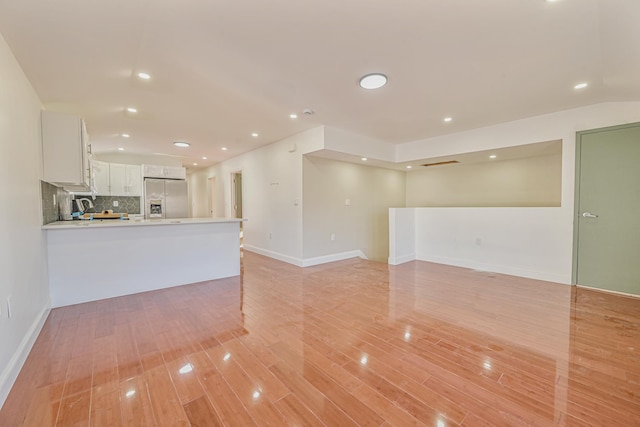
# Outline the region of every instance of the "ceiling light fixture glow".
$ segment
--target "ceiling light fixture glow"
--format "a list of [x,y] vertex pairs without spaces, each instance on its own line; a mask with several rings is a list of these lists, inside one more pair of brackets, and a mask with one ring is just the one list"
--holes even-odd
[[222,147],[221,149],[222,151],[226,151],[229,149],[226,147]]
[[298,118],[297,114],[293,113],[288,116],[292,119],[296,119]]
[[140,72],[136,75],[141,79],[145,80],[149,80],[151,78],[150,74],[144,72]]
[[381,73],[372,73],[364,76],[359,80],[359,84],[361,88],[369,90],[377,89],[383,87],[388,81],[387,76]]
[[256,138],[260,135],[259,134],[255,132],[250,135],[255,138]]
[[124,132],[121,136],[125,138],[129,138],[130,136],[130,134],[125,133]]
[[412,169],[412,167],[413,166],[410,165],[406,166],[406,169]]
[[362,157],[361,159],[362,161],[366,161],[369,159],[365,157]]
[[124,151],[124,148],[122,147],[118,147],[119,152],[120,151]]
[[177,141],[173,143],[176,147],[185,148],[189,147],[190,145],[190,144],[186,142]]
[[207,160],[207,158],[208,157],[204,156],[203,155],[202,160]]
[[497,158],[497,155],[490,155],[489,157],[490,159],[494,159]]
[[128,112],[133,113],[137,113],[138,110],[136,108],[132,107],[128,107],[127,110]]
[[582,83],[576,84],[574,87],[574,89],[582,89],[587,87],[588,85],[588,83],[584,82]]
[[450,122],[452,121],[452,117],[446,117],[442,120],[445,122]]
[[198,163],[193,163],[193,166],[198,166]]

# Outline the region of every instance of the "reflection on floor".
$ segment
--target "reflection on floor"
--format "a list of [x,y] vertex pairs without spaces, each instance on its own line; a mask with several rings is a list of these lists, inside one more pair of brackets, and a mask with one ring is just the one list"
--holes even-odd
[[227,426],[270,425],[426,425],[430,426],[479,425],[638,425],[640,421],[640,300],[566,286],[416,261],[395,267],[364,260],[350,260],[302,269],[245,251],[242,276],[56,309],[52,311],[0,415],[0,426],[106,425]]

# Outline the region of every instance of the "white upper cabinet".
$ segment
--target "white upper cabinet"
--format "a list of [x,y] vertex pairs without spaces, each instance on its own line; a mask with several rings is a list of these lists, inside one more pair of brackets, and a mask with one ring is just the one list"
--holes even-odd
[[94,164],[94,172],[97,190],[97,195],[106,196],[142,196],[142,180],[141,167],[138,165],[132,165],[102,162],[97,160]]
[[138,165],[130,165],[110,163],[110,176],[111,196],[142,196],[142,184],[141,167]]
[[128,193],[127,195],[132,196],[142,196],[142,171],[140,165],[126,165],[126,181]]
[[90,153],[84,122],[81,117],[69,114],[47,111],[42,112],[43,180],[62,187],[71,191],[89,191],[91,186]]
[[155,165],[142,165],[143,177],[146,178],[154,178],[177,179],[186,179],[186,169],[183,167],[163,166]]
[[102,196],[106,195],[110,195],[110,164],[106,162],[93,160],[92,165],[93,163],[93,174],[94,182],[96,190],[96,194]]

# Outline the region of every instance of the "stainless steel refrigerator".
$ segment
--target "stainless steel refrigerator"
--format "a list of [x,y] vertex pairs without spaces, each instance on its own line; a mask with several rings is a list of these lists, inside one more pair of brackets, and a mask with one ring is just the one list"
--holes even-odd
[[188,193],[186,180],[144,178],[145,219],[149,219],[160,218],[164,219],[169,218],[184,218],[188,217]]

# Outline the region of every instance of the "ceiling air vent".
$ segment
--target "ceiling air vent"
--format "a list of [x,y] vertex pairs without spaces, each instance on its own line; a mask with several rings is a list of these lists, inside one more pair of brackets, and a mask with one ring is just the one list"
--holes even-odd
[[447,161],[431,163],[423,164],[422,166],[426,167],[443,165],[460,163],[459,161],[453,160],[451,161]]

